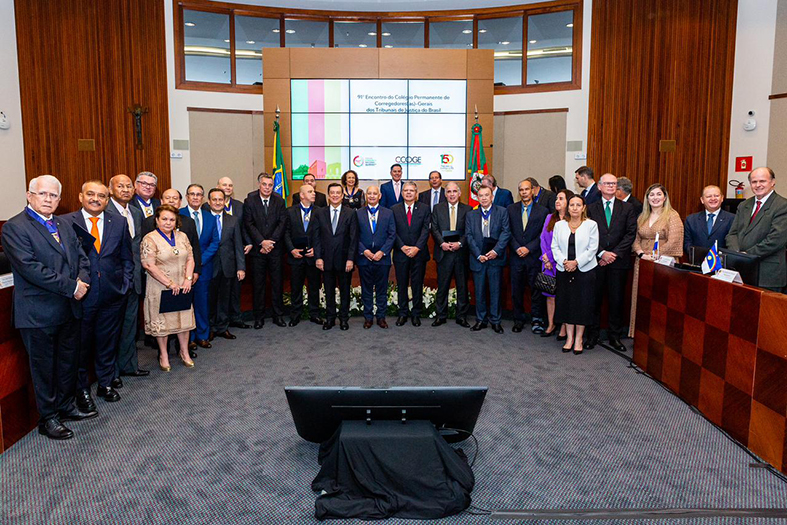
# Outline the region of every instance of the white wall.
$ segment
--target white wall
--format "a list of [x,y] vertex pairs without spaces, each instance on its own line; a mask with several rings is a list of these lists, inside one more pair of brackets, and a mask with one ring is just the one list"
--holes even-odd
[[10,130],[0,130],[0,180],[5,198],[0,199],[0,220],[6,220],[20,212],[25,204],[26,179],[25,175],[21,112],[14,5],[13,0],[0,0],[0,110],[9,118]]
[[[765,165],[767,161],[770,114],[770,102],[768,98],[771,93],[777,12],[777,0],[739,0],[736,41],[728,175],[727,180],[735,179],[745,181],[747,198],[752,195],[746,179],[747,172],[735,173],[735,158],[742,156],[753,156],[753,167]],[[757,127],[752,131],[745,131],[742,126],[747,119],[750,110],[755,112]],[[734,197],[734,188],[728,185],[727,190],[727,197]]]

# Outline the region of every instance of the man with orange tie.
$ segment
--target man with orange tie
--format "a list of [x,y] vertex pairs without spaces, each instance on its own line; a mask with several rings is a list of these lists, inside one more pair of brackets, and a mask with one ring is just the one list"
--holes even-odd
[[115,374],[115,361],[126,293],[134,284],[134,266],[129,229],[126,221],[114,214],[104,213],[109,201],[109,189],[100,181],[94,180],[83,183],[79,199],[83,209],[65,216],[82,242],[82,247],[90,262],[91,286],[83,302],[83,316],[80,331],[79,369],[77,379],[76,404],[82,412],[95,411],[96,407],[90,392],[89,365],[92,358],[98,383],[97,396],[108,402],[118,401],[120,396],[116,389],[122,387],[122,382]]

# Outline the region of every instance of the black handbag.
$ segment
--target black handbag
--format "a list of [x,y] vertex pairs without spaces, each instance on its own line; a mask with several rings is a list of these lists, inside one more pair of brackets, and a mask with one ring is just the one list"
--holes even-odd
[[536,277],[534,283],[534,288],[538,291],[552,295],[554,295],[556,290],[556,277],[548,275],[541,271]]

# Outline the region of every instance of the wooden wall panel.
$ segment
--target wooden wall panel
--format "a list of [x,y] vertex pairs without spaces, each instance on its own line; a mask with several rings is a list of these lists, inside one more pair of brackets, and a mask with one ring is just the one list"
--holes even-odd
[[[666,186],[673,205],[683,217],[697,210],[702,188],[709,184],[726,185],[737,8],[737,0],[710,0],[703,2],[688,0],[597,0],[593,2],[588,145],[588,163],[599,175],[608,172],[633,180],[636,196],[641,199],[649,184],[660,182]],[[659,152],[659,140],[676,140],[675,152]]]
[[[54,174],[63,182],[64,190],[59,213],[77,209],[77,195],[83,181],[93,178],[107,180],[118,172],[133,176],[143,170],[153,171],[160,179],[159,188],[170,185],[169,142],[164,19],[164,3],[158,0],[66,0],[55,2],[44,0],[27,0],[16,4],[16,16],[22,113],[24,123],[25,163],[28,180],[44,173]],[[132,117],[126,109],[137,103],[150,110],[142,117],[145,148],[136,150]],[[77,139],[94,139],[96,151],[77,151]]]

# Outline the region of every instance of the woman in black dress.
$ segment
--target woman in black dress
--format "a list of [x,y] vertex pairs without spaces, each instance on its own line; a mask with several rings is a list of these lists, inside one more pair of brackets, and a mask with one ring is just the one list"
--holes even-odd
[[595,221],[587,218],[585,201],[581,196],[575,195],[568,201],[568,214],[566,219],[555,224],[553,231],[552,248],[553,256],[557,266],[555,310],[555,323],[565,323],[567,338],[566,343],[563,347],[563,353],[573,351],[574,355],[582,353],[584,328],[594,321],[596,257],[599,240],[598,226]]
[[347,170],[342,176],[341,181],[344,191],[342,204],[354,209],[359,209],[365,206],[365,196],[363,191],[358,188],[358,174],[353,170]]

